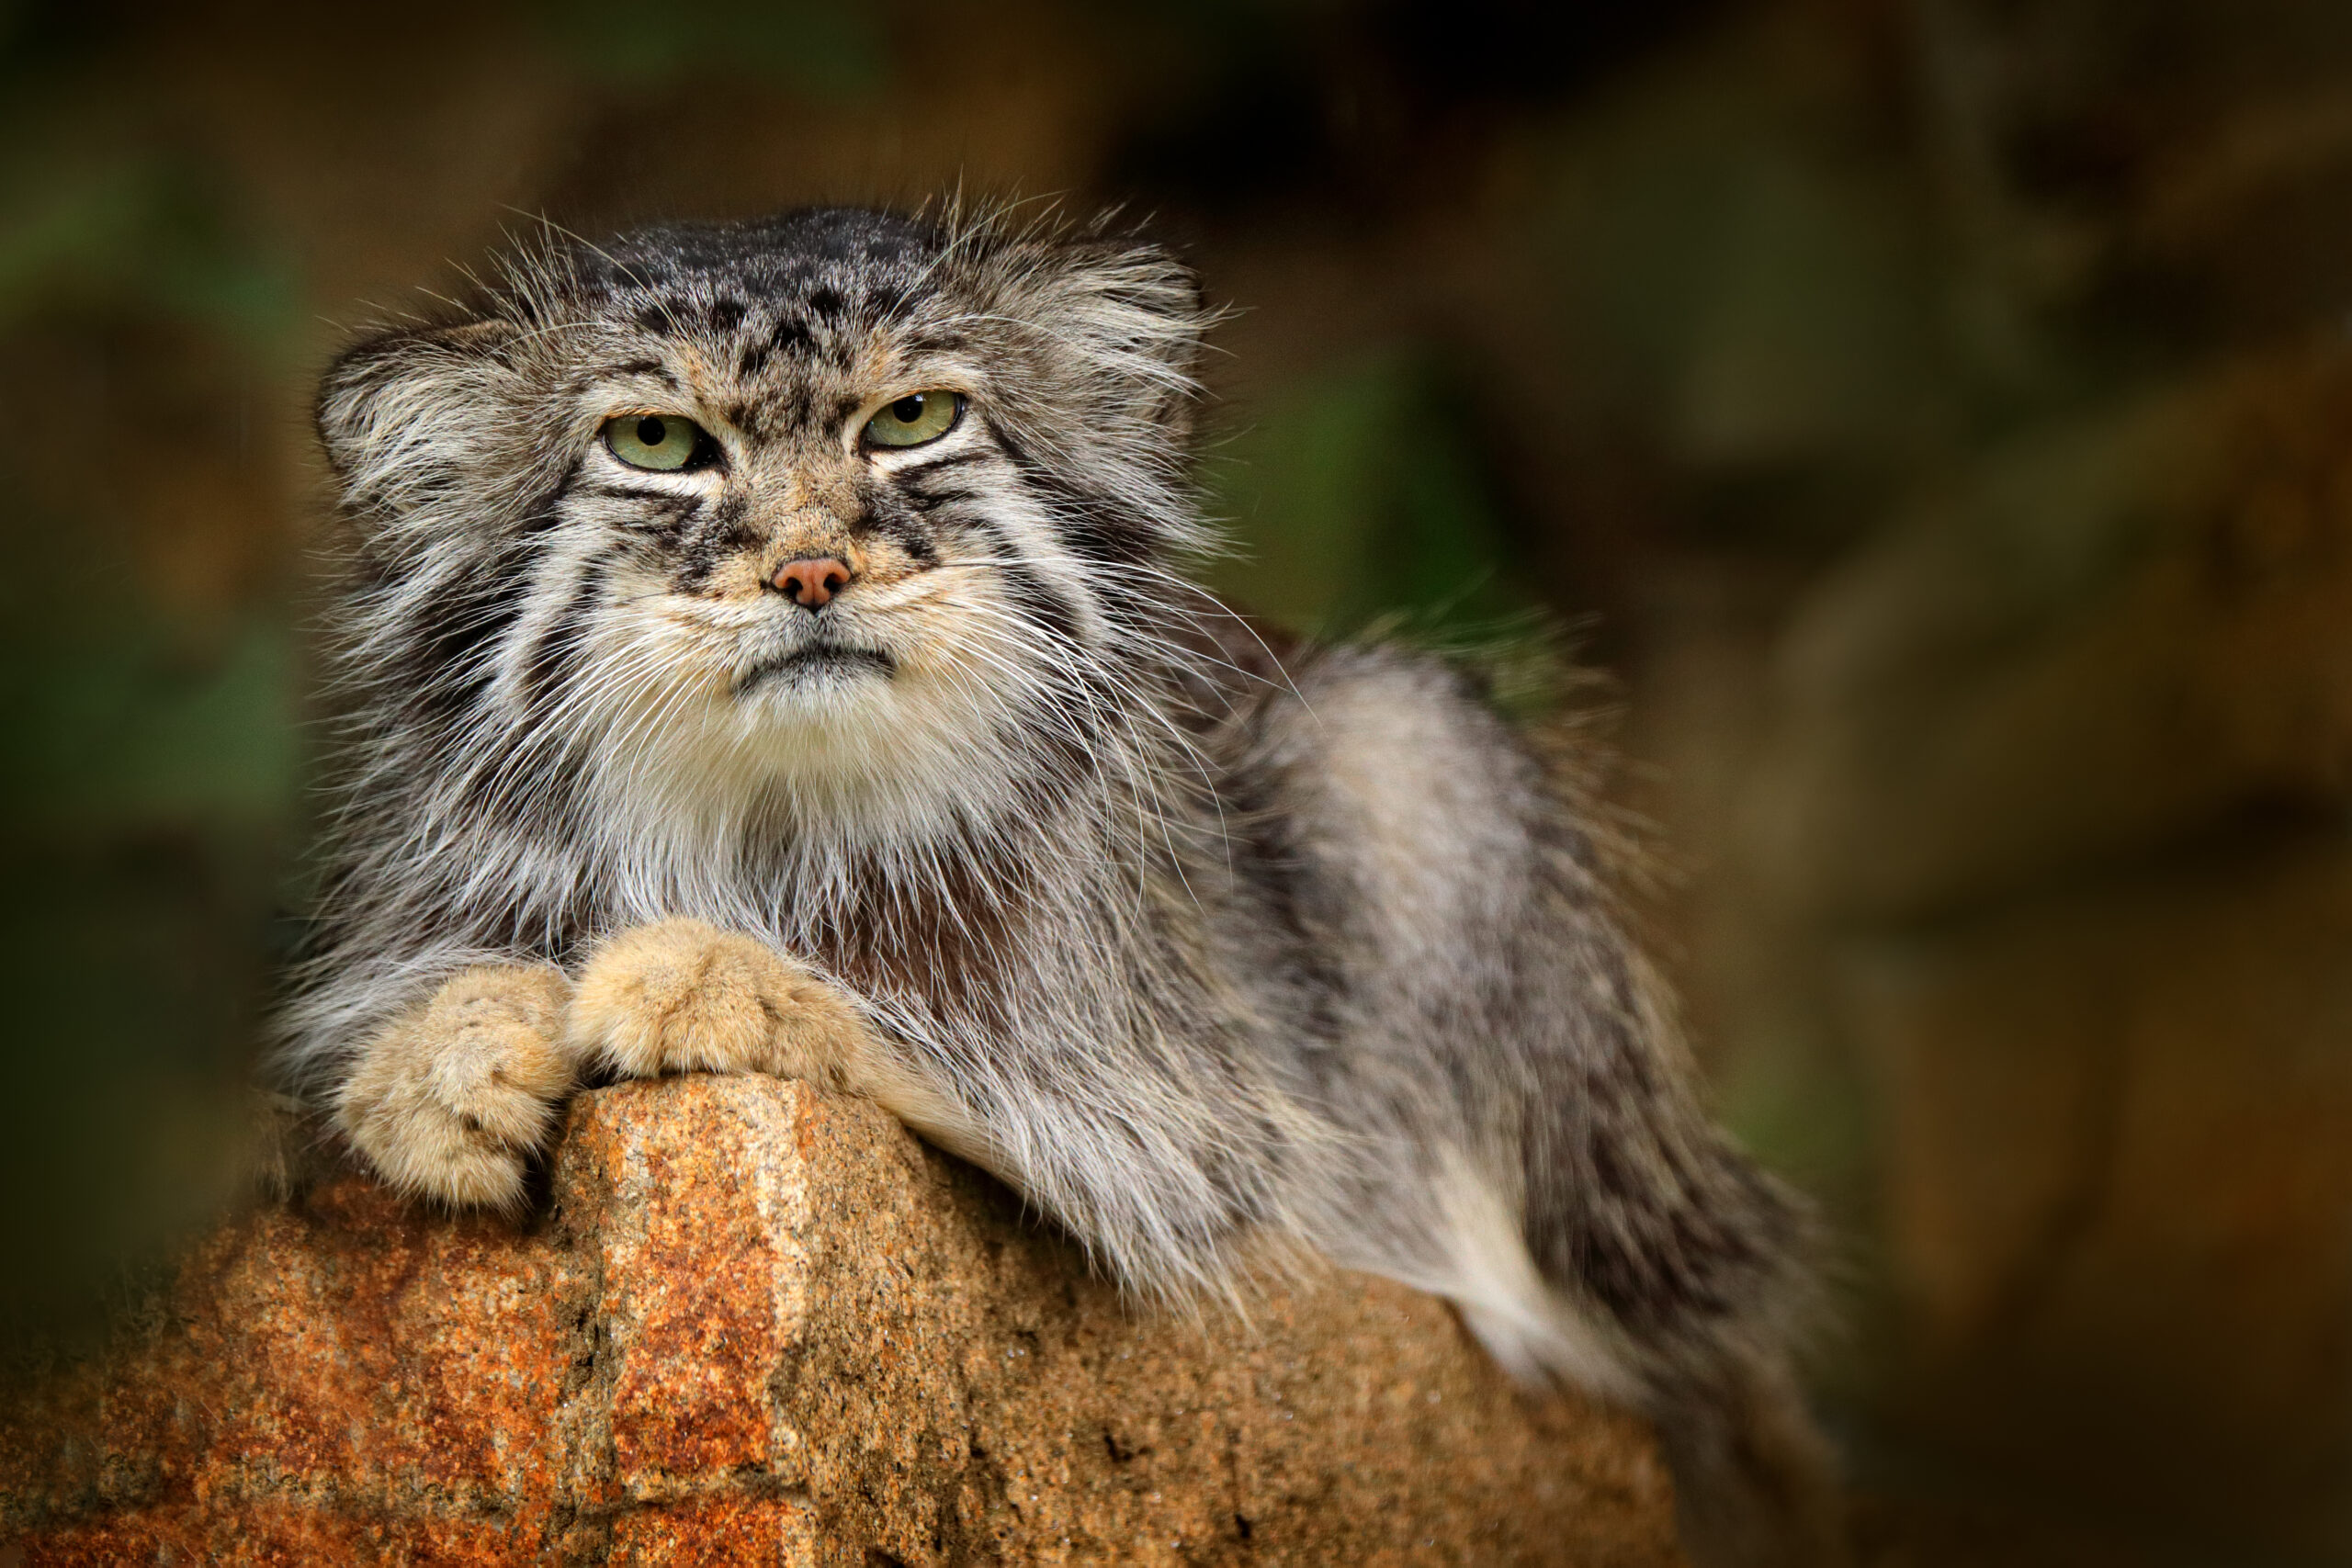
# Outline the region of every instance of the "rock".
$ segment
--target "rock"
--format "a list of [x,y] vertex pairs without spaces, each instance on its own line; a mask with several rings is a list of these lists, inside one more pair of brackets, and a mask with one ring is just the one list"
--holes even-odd
[[526,1226],[415,1213],[356,1175],[224,1225],[183,1262],[160,1310],[123,1325],[107,1353],[42,1379],[0,1419],[0,1560],[35,1564],[135,1561],[928,1564],[980,1562],[1674,1564],[1670,1483],[1641,1423],[1567,1398],[1533,1400],[1510,1386],[1437,1301],[1385,1281],[1330,1272],[1252,1288],[1239,1314],[1215,1304],[1190,1314],[1130,1303],[996,1184],[922,1144],[873,1107],[775,1079],[697,1077],[582,1095],[554,1163],[547,1216]]

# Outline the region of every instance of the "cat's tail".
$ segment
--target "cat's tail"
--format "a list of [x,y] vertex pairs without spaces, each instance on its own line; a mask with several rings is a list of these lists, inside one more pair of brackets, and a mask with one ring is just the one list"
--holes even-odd
[[1588,1174],[1571,1221],[1556,1209],[1520,1230],[1493,1186],[1453,1180],[1445,1229],[1452,1243],[1448,1286],[1468,1328],[1523,1382],[1566,1384],[1649,1416],[1674,1477],[1682,1541],[1697,1568],[1838,1568],[1849,1562],[1848,1520],[1834,1453],[1810,1416],[1795,1371],[1794,1348],[1815,1313],[1810,1268],[1813,1223],[1803,1202],[1706,1130],[1670,1151],[1653,1142],[1642,1152],[1650,1179],[1617,1183]]
[[1700,1568],[1840,1568],[1850,1560],[1846,1508],[1832,1450],[1813,1421],[1784,1358],[1733,1358],[1653,1404],[1653,1421],[1676,1483],[1679,1527],[1687,1551]]

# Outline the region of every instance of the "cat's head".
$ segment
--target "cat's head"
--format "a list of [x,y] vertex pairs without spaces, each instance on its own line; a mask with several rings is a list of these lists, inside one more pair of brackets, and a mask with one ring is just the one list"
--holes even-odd
[[515,770],[560,753],[615,794],[733,814],[764,802],[922,812],[985,789],[1047,745],[1084,747],[1114,716],[1129,666],[1169,615],[1170,558],[1200,544],[1183,471],[1193,363],[1204,318],[1192,276],[1164,252],[1102,234],[825,209],[749,224],[650,228],[600,246],[553,243],[507,264],[501,280],[442,320],[385,331],[352,347],[326,374],[317,420],[362,557],[356,676],[413,723],[442,726],[469,766]]

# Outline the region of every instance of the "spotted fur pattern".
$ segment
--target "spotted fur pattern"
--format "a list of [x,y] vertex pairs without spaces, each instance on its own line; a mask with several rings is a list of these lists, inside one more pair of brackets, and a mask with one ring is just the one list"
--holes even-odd
[[[370,1072],[404,1095],[453,1067],[407,1068],[435,1030],[492,1044],[539,1016],[551,965],[571,975],[641,927],[728,937],[747,1018],[827,987],[910,1122],[1001,1174],[1137,1291],[1184,1297],[1226,1291],[1268,1237],[1453,1297],[1476,1334],[1521,1378],[1563,1378],[1655,1414],[1679,1467],[1687,1521],[1714,1562],[1815,1562],[1831,1554],[1814,1445],[1786,1372],[1803,1218],[1703,1118],[1657,986],[1611,907],[1588,813],[1555,767],[1444,664],[1390,649],[1283,647],[1183,581],[1177,569],[1207,541],[1187,483],[1193,364],[1207,320],[1190,276],[1165,253],[1109,232],[833,209],[532,249],[458,310],[364,340],[327,373],[317,417],[341,491],[352,570],[331,619],[346,725],[316,952],[300,975],[283,1062],[296,1085],[348,1111]],[[712,436],[712,462],[677,474],[628,468],[598,439],[607,417],[639,409],[686,413]],[[964,417],[929,446],[866,450],[856,432],[882,400],[933,388],[963,394]],[[815,612],[763,586],[780,563],[816,553],[850,562],[855,581]],[[483,1193],[382,1156],[385,1172],[430,1197]],[[650,940],[672,990],[719,969]],[[500,965],[539,987],[522,1000],[482,999]],[[547,1128],[516,1111],[518,1148]]]

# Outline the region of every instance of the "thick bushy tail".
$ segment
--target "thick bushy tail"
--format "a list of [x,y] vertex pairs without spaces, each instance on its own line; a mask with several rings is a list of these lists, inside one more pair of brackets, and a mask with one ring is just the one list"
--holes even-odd
[[1811,1418],[1785,1360],[1745,1359],[1724,1364],[1712,1379],[1688,1383],[1656,1402],[1655,1425],[1676,1482],[1679,1527],[1687,1551],[1700,1568],[1838,1568],[1848,1561],[1847,1521],[1833,1454]]
[[[1616,1348],[1633,1398],[1653,1420],[1674,1473],[1685,1542],[1699,1568],[1835,1568],[1847,1560],[1846,1519],[1833,1452],[1810,1416],[1795,1372],[1795,1350],[1818,1312],[1812,1258],[1819,1250],[1815,1224],[1804,1201],[1759,1171],[1669,1089],[1648,1100],[1627,1096],[1590,1117],[1581,1172],[1536,1185],[1529,1219],[1530,1246],[1561,1307]],[[1554,1374],[1576,1380],[1576,1368],[1562,1366]]]

